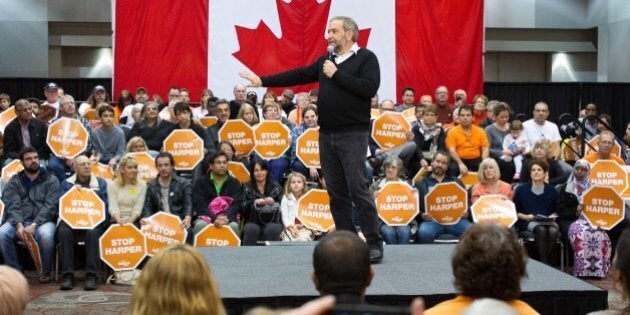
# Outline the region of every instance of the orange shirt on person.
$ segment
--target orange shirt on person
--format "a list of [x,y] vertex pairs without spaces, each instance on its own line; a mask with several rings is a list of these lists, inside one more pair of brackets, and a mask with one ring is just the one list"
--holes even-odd
[[302,109],[298,106],[290,112],[287,118],[290,121],[297,126],[298,124],[299,126],[302,122]]
[[478,183],[473,186],[471,190],[471,203],[473,203],[480,197],[485,195],[498,194],[502,195],[506,197],[512,201],[512,195],[513,191],[511,185],[503,181],[499,180],[499,185],[498,190],[496,193],[489,190],[487,186],[481,183]]
[[[584,157],[584,161],[585,160],[591,164],[595,163],[597,160],[601,160],[598,156],[598,152],[592,152],[590,153]],[[621,165],[625,165],[625,161],[615,154],[610,153],[610,158],[607,160],[613,160],[616,162]]]
[[[424,314],[427,315],[450,314],[460,314],[464,312],[475,300],[469,297],[462,296],[458,296],[453,299],[442,302],[429,309],[425,310]],[[507,302],[518,314],[523,315],[535,315],[539,314],[538,312],[526,303],[520,300],[513,300],[508,302]]]
[[449,130],[446,136],[446,148],[455,148],[456,152],[460,159],[464,159],[466,160],[480,158],[481,156],[481,149],[484,147],[489,148],[489,143],[485,131],[480,127],[473,125],[470,126],[470,131],[465,131],[461,125],[457,125]]
[[479,124],[485,120],[488,116],[488,112],[486,111],[485,110],[482,114],[478,114],[474,113],[473,118],[473,124],[479,126]]

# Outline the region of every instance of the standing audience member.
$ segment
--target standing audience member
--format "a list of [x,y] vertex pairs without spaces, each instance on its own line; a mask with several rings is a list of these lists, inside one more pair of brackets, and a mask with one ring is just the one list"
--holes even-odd
[[512,153],[503,149],[503,144],[506,138],[509,137],[510,131],[509,117],[510,115],[510,108],[508,104],[503,102],[500,102],[493,106],[493,112],[494,122],[485,127],[485,131],[489,142],[489,156],[496,160],[499,166],[502,175],[501,180],[508,182],[512,182],[512,178],[514,174],[514,164],[511,159],[502,158],[505,155],[511,157]]
[[278,241],[283,228],[280,215],[280,205],[283,190],[281,185],[270,177],[269,167],[266,161],[262,160],[256,160],[250,168],[251,180],[247,183],[243,185],[244,197],[242,208],[245,223],[243,229],[243,245],[248,246],[255,245],[262,234],[265,241]]
[[0,314],[5,315],[23,314],[24,311],[30,299],[28,282],[22,273],[15,269],[4,265],[0,265],[0,300],[2,303],[0,306]]
[[452,159],[449,171],[454,175],[460,175],[465,176],[470,171],[477,171],[482,160],[489,156],[489,143],[485,131],[479,127],[472,124],[472,108],[466,105],[459,108],[459,112],[460,124],[454,127],[447,133],[445,142]]
[[501,195],[511,200],[512,198],[512,189],[511,185],[501,180],[501,172],[497,163],[493,158],[485,158],[480,165],[478,175],[479,182],[472,187],[470,200],[471,204],[475,203],[479,197],[486,195]]
[[132,156],[124,155],[116,169],[115,180],[108,183],[107,191],[108,197],[109,211],[114,221],[118,224],[135,223],[141,214],[145,199],[146,191],[146,184],[138,179],[138,163]]
[[210,268],[205,259],[197,249],[187,245],[178,244],[169,247],[161,251],[147,263],[132,292],[130,310],[130,315],[175,314],[182,314],[203,315],[207,314],[220,315],[226,315],[219,290]]
[[114,111],[112,107],[108,105],[103,105],[98,110],[98,116],[101,122],[101,127],[96,129],[92,130],[91,135],[93,146],[93,154],[91,158],[94,161],[109,165],[112,170],[125,153],[125,136],[123,130],[114,124]]

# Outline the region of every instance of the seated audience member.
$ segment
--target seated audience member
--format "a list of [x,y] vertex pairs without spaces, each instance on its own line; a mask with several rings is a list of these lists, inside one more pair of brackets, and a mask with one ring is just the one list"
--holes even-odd
[[215,102],[216,110],[217,124],[211,126],[206,129],[206,136],[204,142],[208,149],[208,153],[207,156],[210,156],[218,150],[218,144],[219,140],[218,133],[222,126],[229,120],[230,114],[230,106],[229,102],[225,99],[220,99]]
[[304,92],[297,94],[296,98],[297,102],[297,106],[288,114],[288,120],[296,126],[301,124],[304,110],[310,105],[310,98],[308,93]]
[[0,300],[2,303],[0,306],[0,314],[4,314],[8,315],[15,314],[23,314],[24,311],[30,299],[29,288],[28,282],[21,272],[8,266],[0,265]]
[[488,126],[495,122],[496,117],[494,113],[494,107],[500,102],[496,100],[489,100],[487,104],[487,115],[486,119],[479,123],[479,127],[484,128],[484,129]]
[[127,153],[144,152],[148,152],[148,148],[145,141],[141,137],[137,136],[132,138],[127,142],[127,143],[125,151],[125,155]]
[[523,122],[523,131],[528,139],[530,144],[533,144],[543,139],[550,141],[550,147],[549,152],[551,157],[555,158],[559,157],[561,136],[560,135],[559,130],[556,124],[547,120],[550,114],[549,107],[545,102],[539,102],[534,105],[533,118]]
[[437,111],[437,121],[443,125],[448,124],[453,122],[452,114],[456,108],[456,106],[448,102],[449,96],[449,92],[447,86],[439,86],[435,91],[435,103]]
[[599,133],[598,129],[597,110],[597,105],[593,103],[589,103],[584,107],[585,117],[579,117],[579,121],[583,123],[584,129],[583,134],[584,138],[588,141],[594,137]]
[[28,98],[27,100],[30,105],[31,105],[32,113],[37,117],[39,111],[40,101],[36,98]]
[[192,112],[188,104],[184,102],[179,102],[174,105],[174,113],[176,118],[178,122],[173,129],[190,129],[194,131],[201,139],[204,139],[206,131],[204,127],[196,123],[192,118]]
[[120,94],[115,104],[112,106],[114,110],[116,118],[117,117],[122,118],[122,112],[123,114],[125,108],[131,105],[136,102],[135,101],[133,96],[129,90],[125,89],[121,90]]
[[252,127],[256,126],[259,122],[259,119],[257,115],[258,115],[255,108],[251,105],[247,103],[243,103],[241,106],[237,115],[237,119],[241,119],[246,122],[246,123]]
[[416,145],[416,155],[419,157],[421,166],[425,167],[429,165],[437,151],[445,150],[445,133],[437,119],[435,105],[427,105],[423,111],[422,120],[418,120],[418,122],[412,129],[414,136],[414,141]]
[[455,288],[460,294],[453,299],[445,301],[425,311],[425,315],[442,314],[460,314],[477,299],[491,298],[507,302],[520,314],[539,314],[530,306],[517,298],[522,294],[520,285],[522,278],[526,276],[526,257],[523,248],[511,231],[499,225],[488,223],[480,223],[474,225],[464,233],[456,247],[451,262],[453,271]]
[[[46,169],[46,161],[50,155],[50,150],[46,142],[48,128],[45,122],[33,117],[31,105],[24,99],[19,99],[14,106],[17,118],[14,119],[5,127],[3,135],[3,151],[6,158],[5,165],[18,157],[21,151],[27,147],[31,147],[37,150],[40,166]],[[27,130],[28,138],[24,137]]]
[[[403,181],[400,177],[403,167],[402,161],[396,157],[389,156],[385,160],[382,165],[383,178],[372,183],[370,187],[370,193],[376,198],[380,190],[386,183],[391,182]],[[403,226],[390,226],[381,220],[379,230],[381,235],[386,244],[390,245],[397,244],[409,244],[412,230],[412,226],[417,230],[417,223],[414,219],[410,224]]]
[[[269,171],[271,179],[278,183],[282,182],[283,175],[289,167],[290,163],[290,150],[287,150],[280,158],[272,159],[268,160],[269,167]],[[295,127],[292,123],[279,115],[280,111],[280,106],[277,104],[272,104],[270,105],[265,105],[263,108],[263,112],[264,120],[277,120],[282,122],[289,130],[293,130]],[[260,160],[260,157],[256,155],[255,158]]]
[[182,221],[181,229],[188,230],[188,242],[191,243],[194,238],[191,227],[192,217],[192,186],[189,180],[178,176],[174,171],[175,162],[173,156],[168,152],[160,152],[155,159],[155,165],[158,171],[158,177],[147,183],[147,188],[146,195],[140,222],[142,224],[146,224],[146,218],[160,211],[172,214],[178,216]]
[[178,244],[162,250],[147,263],[132,292],[130,307],[130,315],[175,314],[211,314],[222,315],[226,314],[218,288],[210,267],[201,253],[196,249],[188,245]]
[[626,304],[624,308],[620,310],[615,310],[611,309],[607,310],[589,313],[588,315],[625,315],[630,314],[630,305],[626,303],[630,298],[630,229],[625,229],[621,235],[619,241],[612,264],[613,268],[613,273],[612,273],[615,284],[615,289],[620,288],[621,293]]
[[558,216],[556,209],[557,199],[557,193],[555,187],[549,184],[544,181],[549,169],[549,164],[544,160],[533,160],[528,165],[531,181],[519,185],[514,189],[513,200],[517,211],[518,221],[518,229],[522,235],[533,235],[535,247],[536,251],[541,262],[548,264],[550,263],[552,251],[557,240],[559,229],[555,221]]
[[[102,223],[92,229],[86,230],[77,230],[73,229],[63,220],[59,222],[57,229],[57,237],[59,248],[59,267],[62,277],[62,281],[60,287],[61,290],[72,290],[74,286],[74,264],[75,260],[74,249],[78,238],[82,239],[85,243],[85,267],[86,273],[84,287],[85,290],[95,290],[97,287],[97,276],[100,270],[99,240],[109,225],[111,218],[106,207],[105,212],[106,212],[105,219]],[[77,185],[82,189],[88,189],[94,191],[104,203],[106,205],[108,200],[107,195],[107,182],[102,178],[95,176],[91,173],[91,162],[86,156],[80,155],[74,159],[74,164],[75,174],[62,182],[61,185],[62,195]]]
[[308,105],[302,112],[302,123],[294,128],[291,133],[291,146],[290,151],[291,169],[296,172],[308,177],[314,181],[319,181],[320,175],[316,168],[307,168],[300,160],[297,156],[297,139],[306,131],[310,128],[318,128],[318,115],[317,108],[312,105]]
[[422,180],[415,183],[414,186],[419,192],[419,202],[421,217],[423,221],[420,225],[416,235],[416,242],[421,243],[432,243],[439,235],[447,233],[459,236],[472,224],[467,220],[468,212],[464,212],[459,222],[453,225],[443,225],[433,220],[433,218],[426,210],[424,200],[425,196],[434,188],[434,186],[440,183],[454,182],[464,188],[463,184],[459,179],[447,174],[448,167],[450,160],[450,156],[445,151],[438,151],[435,156],[431,164],[432,171],[424,176]]
[[446,136],[445,142],[452,159],[449,171],[454,175],[465,175],[470,171],[477,171],[482,160],[489,156],[489,143],[485,131],[479,127],[472,124],[472,108],[468,105],[460,107],[459,114],[460,124],[450,129]]
[[415,108],[417,106],[414,104],[415,98],[415,91],[412,87],[408,86],[407,86],[403,88],[401,98],[402,99],[402,103],[395,106],[395,111],[398,112],[402,112],[406,110],[411,108]]
[[5,207],[6,221],[0,228],[0,252],[4,260],[4,264],[21,271],[21,265],[17,253],[16,245],[17,239],[25,240],[27,233],[34,237],[40,249],[42,264],[42,271],[39,276],[39,283],[47,283],[51,281],[50,274],[53,264],[55,248],[55,233],[58,208],[58,200],[60,196],[60,186],[57,178],[40,167],[40,163],[37,150],[31,147],[26,147],[19,153],[19,158],[24,170],[17,173],[9,180],[2,196]]
[[475,95],[473,99],[473,125],[479,126],[488,116],[487,105],[489,100],[487,96],[481,94],[479,95]]
[[502,173],[501,181],[511,183],[515,172],[515,168],[514,163],[511,157],[513,155],[511,151],[506,151],[503,146],[503,144],[510,136],[510,130],[511,126],[509,122],[510,110],[509,105],[503,102],[499,102],[493,106],[493,113],[494,121],[484,128],[489,144],[489,156],[496,160]]
[[261,233],[266,241],[278,241],[283,228],[280,216],[280,204],[282,197],[283,190],[281,185],[270,177],[269,172],[269,167],[266,161],[262,160],[256,160],[250,168],[251,180],[243,185],[244,196],[242,208],[243,217],[245,223],[243,229],[243,245],[247,246],[256,245]]
[[510,125],[510,134],[505,136],[503,143],[503,154],[501,159],[508,162],[513,160],[514,166],[514,174],[513,179],[516,180],[520,179],[525,154],[528,154],[530,150],[530,144],[527,138],[523,133],[522,123],[518,120],[514,120]]
[[625,163],[626,165],[630,165],[630,147],[624,143],[630,143],[630,123],[628,123],[624,132],[623,141],[624,139],[624,141],[622,145],[623,152],[625,155]]
[[499,179],[501,172],[496,161],[491,158],[486,158],[480,163],[478,175],[479,182],[472,187],[470,200],[471,204],[475,203],[479,197],[486,195],[501,195],[511,200],[512,198],[512,189],[511,185]]
[[173,123],[162,119],[158,116],[158,104],[154,102],[148,102],[144,105],[140,120],[134,124],[128,135],[128,138],[132,138],[136,136],[139,136],[144,139],[147,144],[150,153],[154,156],[161,150],[164,139],[171,133],[175,126]]
[[102,85],[98,85],[94,87],[92,92],[88,98],[87,101],[81,104],[78,109],[79,114],[83,117],[87,116],[88,111],[92,110],[97,111],[99,106],[104,103],[107,104],[110,100],[110,96]]
[[109,182],[107,188],[109,211],[113,219],[117,224],[134,223],[140,218],[146,195],[146,184],[138,179],[138,163],[132,156],[124,155],[116,169],[115,180]]
[[250,166],[250,162],[248,156],[244,156],[236,153],[235,147],[232,145],[230,141],[221,141],[218,145],[218,149],[226,154],[228,158],[228,161],[237,162],[242,163],[248,170]]
[[4,111],[10,107],[11,106],[11,102],[10,97],[7,93],[0,93],[0,112]]
[[62,90],[55,82],[50,82],[44,86],[44,94],[46,99],[41,105],[38,114],[37,118],[47,124],[52,119],[57,116],[59,108],[59,99],[63,94]]
[[101,127],[96,129],[92,130],[91,135],[93,146],[93,154],[91,158],[94,161],[104,164],[106,164],[113,168],[125,153],[125,136],[123,130],[114,124],[114,112],[112,107],[108,105],[103,105],[98,110],[98,115],[101,122]]
[[[203,89],[201,95],[200,99],[200,103],[198,107],[192,109],[192,111],[193,119],[198,120],[203,117],[207,116],[211,116],[208,107],[210,100],[214,97],[213,92],[209,89]],[[214,113],[212,113],[213,117]]]
[[606,278],[610,269],[611,247],[611,241],[606,232],[600,229],[596,229],[591,226],[581,212],[583,206],[581,203],[583,193],[590,188],[591,184],[589,179],[590,167],[588,163],[584,160],[580,159],[574,164],[574,170],[567,183],[563,184],[558,187],[558,212],[559,216],[557,220],[559,227],[564,239],[568,238],[574,253],[574,262],[573,275],[579,277],[593,277]]
[[280,206],[280,213],[283,225],[285,229],[281,235],[282,241],[310,241],[314,239],[315,233],[306,227],[297,219],[298,207],[298,200],[307,192],[308,188],[305,176],[296,172],[292,172],[287,177]]
[[[227,155],[221,151],[216,151],[208,157],[209,172],[203,176],[195,180],[193,184],[193,212],[198,215],[198,219],[195,221],[193,230],[196,235],[198,233],[209,224],[214,224],[215,227],[228,226],[238,235],[240,235],[239,222],[239,216],[241,212],[241,206],[243,199],[243,189],[241,184],[233,177],[229,175],[227,168]],[[227,208],[222,209],[218,206],[213,206],[213,202],[227,204]]]
[[140,120],[142,109],[144,107],[144,103],[137,102],[136,104],[130,105],[126,107],[122,114],[123,115],[119,120],[119,124],[121,128],[127,133],[130,131],[134,123]]
[[532,180],[531,179],[528,165],[534,160],[545,160],[548,165],[547,177],[545,179],[550,185],[554,186],[566,182],[570,174],[566,172],[558,160],[553,159],[551,152],[551,142],[546,139],[541,139],[533,145],[531,152],[531,158],[527,158],[522,162],[525,167],[525,171],[521,172],[520,183],[526,183]]
[[593,151],[583,158],[590,163],[594,163],[598,160],[612,160],[616,162],[621,165],[625,165],[625,161],[621,157],[617,155],[612,153],[612,150],[615,145],[615,135],[611,131],[607,130],[603,130],[599,135],[598,142],[597,146],[598,148],[597,152]]

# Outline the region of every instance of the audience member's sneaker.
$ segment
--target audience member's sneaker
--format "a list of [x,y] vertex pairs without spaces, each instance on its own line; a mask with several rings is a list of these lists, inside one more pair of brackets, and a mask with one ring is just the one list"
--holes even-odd
[[65,291],[72,290],[74,287],[74,283],[73,274],[69,273],[67,273],[63,275],[63,278],[60,286],[60,290]]
[[42,284],[46,284],[51,282],[50,272],[42,272],[39,277],[38,280],[39,283]]
[[96,290],[97,286],[96,276],[95,275],[91,273],[87,273],[85,277],[84,290],[89,291]]
[[383,246],[381,245],[376,245],[374,246],[370,246],[369,255],[370,261],[373,265],[382,261],[384,255]]

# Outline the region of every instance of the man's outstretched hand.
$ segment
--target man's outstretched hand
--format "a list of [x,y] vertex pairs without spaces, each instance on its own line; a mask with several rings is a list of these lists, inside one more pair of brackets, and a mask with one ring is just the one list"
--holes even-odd
[[260,87],[262,86],[262,82],[260,78],[260,77],[253,73],[248,71],[244,71],[239,73],[240,76],[245,79],[251,82],[246,86],[250,87]]

